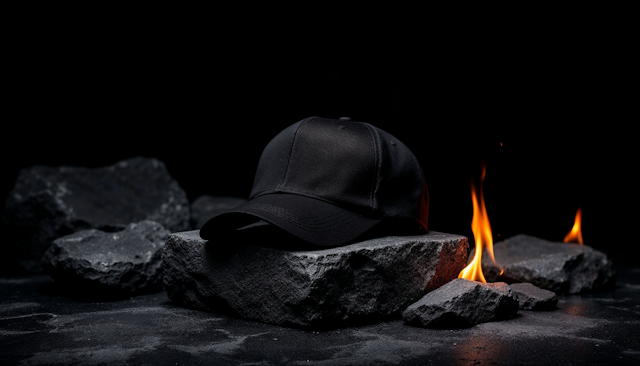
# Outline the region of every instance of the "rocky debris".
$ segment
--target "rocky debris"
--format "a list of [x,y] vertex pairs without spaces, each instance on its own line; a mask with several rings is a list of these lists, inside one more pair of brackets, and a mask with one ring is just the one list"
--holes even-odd
[[554,292],[542,289],[539,288],[530,283],[512,283],[510,287],[519,303],[519,308],[523,310],[550,310],[556,307],[558,299]]
[[80,230],[93,229],[112,232],[124,229],[129,223],[145,220],[156,221],[172,232],[190,229],[190,209],[186,194],[170,175],[162,162],[153,158],[136,157],[118,162],[113,165],[99,168],[35,166],[21,170],[15,184],[6,201],[3,213],[3,220],[11,235],[11,240],[3,240],[5,253],[10,252],[13,261],[18,262],[21,267],[33,271],[39,271],[41,257],[53,240]]
[[451,328],[468,327],[476,324],[510,318],[516,315],[519,307],[518,302],[509,286],[505,282],[491,283],[484,283],[457,278],[445,285],[427,294],[419,300],[406,308],[402,315],[403,319],[407,324],[425,327],[442,328]]
[[200,229],[204,224],[207,221],[211,218],[230,209],[234,208],[247,201],[246,199],[237,197],[225,196],[217,196],[203,195],[194,200],[191,205],[191,229]]
[[183,306],[208,311],[229,313],[239,317],[273,324],[306,328],[327,328],[381,320],[399,316],[402,310],[428,292],[454,279],[466,264],[468,243],[466,237],[430,231],[426,235],[378,238],[336,248],[304,250],[287,250],[279,248],[294,248],[300,243],[295,241],[273,247],[255,246],[264,243],[267,236],[262,230],[268,230],[271,225],[257,225],[247,230],[247,237],[223,238],[215,242],[202,240],[197,231],[170,234],[163,252],[164,274],[164,286],[172,300]]
[[494,253],[497,263],[504,267],[504,273],[499,276],[500,270],[492,262],[488,255],[483,255],[482,266],[485,277],[488,282],[503,281],[510,283],[528,282],[540,288],[555,292],[557,294],[573,294],[601,290],[610,288],[614,285],[616,277],[611,263],[605,254],[586,245],[567,243],[552,242],[531,236],[521,234],[494,244]]
[[145,293],[162,291],[162,249],[169,231],[156,222],[146,220],[128,225],[124,230],[115,233],[101,231],[96,229],[82,230],[55,240],[43,256],[43,269],[53,277],[57,284],[65,287],[71,293],[86,297],[98,297],[103,298],[129,296]]

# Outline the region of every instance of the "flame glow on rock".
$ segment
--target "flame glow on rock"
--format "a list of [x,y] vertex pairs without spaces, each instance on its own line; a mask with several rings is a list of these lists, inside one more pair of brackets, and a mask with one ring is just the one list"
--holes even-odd
[[481,267],[483,251],[486,249],[496,267],[500,267],[496,263],[493,251],[493,242],[490,224],[484,202],[482,186],[486,173],[486,167],[482,163],[482,174],[480,187],[477,190],[471,180],[471,191],[473,208],[472,229],[475,241],[475,254],[473,259],[459,274],[458,278],[461,278],[487,283]]
[[581,212],[581,208],[578,208],[575,218],[574,224],[571,230],[565,237],[563,241],[564,243],[576,242],[580,244],[584,244],[583,241],[581,229],[581,218],[582,214]]

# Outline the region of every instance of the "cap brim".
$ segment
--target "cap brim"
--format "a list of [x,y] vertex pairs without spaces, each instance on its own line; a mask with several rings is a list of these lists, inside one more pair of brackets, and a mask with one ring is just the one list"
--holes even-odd
[[381,221],[381,219],[368,217],[317,199],[288,193],[277,193],[259,196],[244,203],[226,212],[209,219],[200,230],[200,237],[207,240],[214,239],[224,233],[235,230],[261,220],[268,222],[303,240],[317,245],[329,247],[346,244],[361,235]]

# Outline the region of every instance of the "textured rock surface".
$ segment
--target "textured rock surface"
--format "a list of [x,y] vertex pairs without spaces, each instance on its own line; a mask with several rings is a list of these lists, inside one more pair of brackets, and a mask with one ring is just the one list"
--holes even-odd
[[468,240],[462,236],[433,232],[421,236],[389,237],[365,241],[342,247],[320,250],[292,251],[220,242],[202,241],[197,231],[170,234],[163,252],[164,272],[164,285],[170,298],[183,306],[204,310],[228,312],[244,318],[275,324],[298,327],[326,328],[380,320],[399,316],[402,310],[428,292],[455,278],[466,263]]
[[525,310],[550,310],[556,308],[558,298],[554,292],[538,288],[538,287],[530,283],[512,283],[510,287],[519,303],[519,308]]
[[488,282],[503,281],[508,283],[529,282],[540,288],[552,291],[558,294],[573,294],[600,290],[609,288],[614,285],[616,276],[611,263],[605,254],[586,245],[551,242],[531,236],[521,234],[494,244],[494,252],[497,263],[505,268],[503,275],[499,276],[500,270],[494,266],[488,255],[483,255],[482,266],[486,278]]
[[237,197],[225,196],[217,196],[203,195],[194,200],[191,205],[191,229],[200,229],[206,221],[215,216],[239,205],[247,201],[246,199]]
[[516,317],[507,321],[490,322],[463,329],[447,330],[407,326],[400,319],[350,328],[321,331],[310,331],[265,324],[176,306],[163,292],[110,302],[80,302],[68,297],[55,296],[51,277],[42,275],[0,276],[0,365],[5,366],[53,365],[184,365],[279,365],[348,366],[501,365],[616,365],[627,366],[640,364],[640,267],[623,267],[617,261],[618,284],[614,290],[582,296],[561,296],[557,310],[551,312],[519,311]]
[[518,311],[518,302],[508,285],[504,282],[492,283],[484,283],[456,278],[445,285],[427,294],[415,303],[410,305],[402,314],[404,321],[408,324],[426,327],[440,327],[449,328],[466,327],[482,323],[513,317]]
[[161,291],[162,287],[162,250],[169,232],[155,221],[141,221],[130,225],[125,229],[115,233],[104,232],[95,229],[83,230],[55,240],[43,256],[43,267],[58,283],[70,291],[71,295],[94,297],[119,297]]
[[111,166],[99,168],[34,166],[20,171],[15,185],[4,205],[3,220],[11,235],[11,240],[3,240],[4,248],[24,268],[34,271],[40,270],[40,259],[53,240],[83,229],[97,229],[107,231],[123,230],[129,223],[144,220],[156,221],[171,231],[181,231],[190,229],[189,204],[185,193],[170,175],[162,162],[151,158],[137,157],[121,161]]

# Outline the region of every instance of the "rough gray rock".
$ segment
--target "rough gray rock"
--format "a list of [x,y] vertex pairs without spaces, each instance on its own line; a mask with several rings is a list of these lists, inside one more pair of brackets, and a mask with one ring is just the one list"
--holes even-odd
[[251,239],[232,242],[228,238],[215,242],[202,240],[197,231],[170,234],[163,252],[164,272],[164,286],[170,298],[181,306],[216,312],[227,312],[243,318],[279,325],[308,328],[327,328],[376,321],[399,316],[402,310],[428,292],[455,278],[466,263],[468,242],[464,236],[432,232],[420,236],[390,237],[374,239],[331,249],[298,251],[245,245],[265,243],[265,236],[258,232],[265,226],[253,227],[258,233]]
[[70,290],[70,294],[89,297],[98,296],[102,298],[127,296],[162,291],[162,250],[169,232],[156,222],[146,220],[131,224],[124,230],[113,233],[105,232],[94,229],[82,230],[55,240],[43,256],[43,268],[55,279],[56,283]]
[[124,229],[129,223],[145,220],[156,221],[171,231],[181,231],[190,229],[190,209],[186,194],[170,175],[162,162],[153,158],[137,157],[121,161],[111,166],[98,168],[34,166],[20,171],[15,184],[6,201],[3,213],[3,220],[10,233],[11,240],[3,240],[5,253],[10,252],[12,259],[28,270],[39,271],[41,257],[53,240],[80,230],[95,229],[112,232]]
[[556,307],[558,299],[554,292],[538,288],[538,287],[530,283],[512,283],[510,287],[519,303],[519,308],[523,310],[550,310]]
[[491,283],[484,283],[457,278],[445,285],[427,294],[418,301],[410,305],[402,314],[405,323],[418,326],[440,328],[451,328],[466,327],[481,323],[514,317],[518,310],[518,302],[509,286],[505,282]]
[[225,196],[217,196],[203,195],[194,200],[191,205],[191,229],[200,229],[206,221],[213,217],[230,209],[234,208],[247,201],[246,199],[237,197]]
[[500,271],[485,252],[482,261],[482,266],[485,277],[488,282],[503,281],[510,283],[528,282],[540,288],[555,292],[557,294],[573,294],[607,289],[614,285],[616,277],[612,265],[605,254],[586,245],[567,243],[551,242],[531,236],[521,234],[494,244],[494,252],[497,263],[504,267],[504,273],[500,276]]

